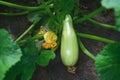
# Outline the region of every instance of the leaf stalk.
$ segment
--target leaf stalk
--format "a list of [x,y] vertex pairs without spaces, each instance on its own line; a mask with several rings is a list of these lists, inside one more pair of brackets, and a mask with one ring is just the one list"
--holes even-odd
[[94,61],[95,61],[95,56],[87,50],[81,40],[79,40],[79,44],[81,49],[85,54],[86,55]]
[[82,33],[77,33],[78,36],[85,38],[87,38],[100,41],[108,43],[115,43],[116,41],[105,38],[93,35]]

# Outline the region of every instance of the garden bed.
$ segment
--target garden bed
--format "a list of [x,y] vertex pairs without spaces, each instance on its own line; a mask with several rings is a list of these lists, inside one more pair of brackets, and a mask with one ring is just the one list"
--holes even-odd
[[[54,53],[56,53],[56,57],[55,59],[50,61],[49,65],[45,67],[41,67],[37,65],[36,66],[36,70],[35,70],[31,80],[100,80],[96,71],[95,67],[95,63],[89,58],[80,50],[79,51],[79,58],[77,64],[75,65],[77,69],[75,74],[70,73],[67,71],[67,67],[63,65],[63,64],[60,57],[60,48]],[[0,28],[6,28],[13,37],[15,39],[26,30],[31,23],[27,21],[27,15],[23,15],[25,16],[17,16],[13,17],[9,16],[9,17],[4,16],[0,16]],[[92,34],[114,40],[119,41],[120,41],[120,36],[119,32],[109,29],[104,29],[99,26],[96,26],[89,22],[90,21],[86,21],[82,23],[78,25],[77,25],[80,32]],[[85,45],[86,48],[92,53],[96,56],[98,52],[100,52],[106,44],[107,43],[99,42],[99,41],[82,38],[81,39]],[[115,24],[115,20],[113,11],[111,10],[107,10],[109,11],[100,12],[102,13],[98,14],[92,18],[100,22],[104,23],[113,24],[111,25]],[[82,0],[83,3],[82,3],[86,8],[86,12],[88,13],[93,11],[97,8],[98,8],[100,4],[97,1],[91,2],[89,0],[85,2],[86,1]],[[37,3],[32,3],[35,4]]]

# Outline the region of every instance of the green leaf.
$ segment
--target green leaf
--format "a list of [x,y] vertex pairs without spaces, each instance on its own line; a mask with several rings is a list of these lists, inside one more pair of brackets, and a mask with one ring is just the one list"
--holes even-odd
[[18,63],[14,66],[7,72],[5,80],[10,80],[8,79],[13,80],[17,80],[16,77],[17,76],[19,75],[19,78],[22,78],[19,80],[30,80],[35,69],[35,63],[38,58],[38,49],[37,49],[35,44],[34,41],[30,42],[29,40],[28,43],[24,46],[22,47],[23,55],[20,62]]
[[72,11],[74,7],[74,0],[54,0],[54,4],[55,12],[59,12],[57,11],[61,12],[61,11],[68,14],[71,12],[69,11]]
[[120,9],[115,9],[115,14],[116,22],[117,30],[120,31]]
[[48,65],[50,60],[55,58],[56,55],[55,54],[52,50],[42,50],[40,55],[37,61],[37,63],[41,66],[47,66]]
[[44,10],[34,10],[36,11],[31,11],[28,15],[28,20],[31,22],[37,22],[38,21],[43,17],[47,15],[47,12]]
[[119,60],[120,56],[120,43],[115,43],[107,45],[98,55],[97,55],[95,64],[96,66],[97,71],[101,79],[102,80],[120,80],[120,58]]
[[22,73],[22,77],[21,80],[30,80],[35,69],[35,63],[38,58],[38,53],[39,53],[35,43],[33,40],[32,42],[28,42],[28,43],[27,47],[26,47],[22,49],[24,54],[24,57],[22,59],[21,66],[22,64],[21,68],[23,66],[22,72],[20,73]]
[[32,76],[35,69],[35,64],[22,64],[22,62],[20,62],[14,66],[8,71],[4,80],[10,80],[8,79],[13,80],[17,80],[17,76],[20,76],[18,78],[20,79],[21,77],[21,80],[30,80]]
[[23,73],[21,80],[30,80],[32,76],[34,71],[35,71],[36,67],[35,69],[35,64],[31,64],[31,65],[25,67]]
[[7,71],[14,65],[19,61],[20,61],[20,59],[22,55],[22,53],[18,45],[16,45],[16,44],[13,40],[11,36],[10,36],[6,30],[2,29],[0,29],[0,80],[4,80],[2,79],[4,78]]
[[103,6],[109,9],[112,8],[119,8],[120,10],[120,0],[103,0],[101,1],[102,5]]
[[117,30],[120,31],[120,0],[102,0],[101,2],[102,6],[103,6],[108,9],[114,9],[115,13],[116,21]]

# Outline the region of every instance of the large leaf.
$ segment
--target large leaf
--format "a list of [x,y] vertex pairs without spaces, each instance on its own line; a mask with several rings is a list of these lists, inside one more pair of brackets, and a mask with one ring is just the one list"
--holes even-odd
[[120,80],[120,43],[115,43],[107,45],[98,55],[97,54],[95,65],[96,63],[96,68],[99,75],[101,79],[102,80]]
[[47,66],[48,65],[50,60],[55,58],[55,53],[51,50],[42,50],[40,55],[37,61],[37,63],[41,66]]
[[115,13],[116,21],[117,30],[119,30],[120,32],[120,0],[102,0],[101,2],[102,6],[106,7],[108,9],[114,9]]
[[120,0],[102,0],[102,5],[107,8],[109,9],[110,8],[119,8],[120,10]]
[[57,12],[57,11],[61,12],[61,11],[65,13],[70,13],[70,10],[71,12],[74,7],[74,0],[54,0],[54,4],[55,12]]
[[117,30],[120,31],[120,7],[119,9],[115,9],[115,13],[116,21]]
[[38,49],[37,49],[35,44],[34,41],[30,42],[28,40],[28,44],[25,44],[27,45],[22,47],[23,55],[20,62],[18,63],[8,71],[6,76],[5,80],[10,80],[8,79],[13,80],[17,80],[16,77],[17,76],[19,75],[19,79],[22,80],[30,80],[35,69],[35,63],[38,57]]
[[22,55],[21,51],[18,45],[16,45],[16,44],[6,30],[2,29],[0,31],[0,80],[3,80],[4,76],[5,78],[5,73],[14,65],[19,61],[20,61],[20,59]]

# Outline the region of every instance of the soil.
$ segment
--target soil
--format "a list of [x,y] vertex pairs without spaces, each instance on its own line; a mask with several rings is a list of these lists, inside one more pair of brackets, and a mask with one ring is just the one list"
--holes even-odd
[[[89,58],[80,50],[79,53],[79,59],[76,65],[77,69],[75,74],[72,74],[67,71],[67,67],[62,64],[60,56],[60,50],[57,50],[56,53],[56,58],[50,62],[48,66],[46,67],[44,67],[36,66],[36,71],[35,71],[31,80],[100,80],[96,71],[94,62]],[[29,24],[28,20],[27,22],[27,17],[25,16],[10,17],[0,16],[0,28],[5,28],[12,34],[15,39],[17,37],[28,28]],[[99,36],[108,38],[113,40],[120,41],[120,33],[116,31],[108,29],[104,29],[99,26],[96,26],[86,21],[87,22],[84,22],[78,26],[80,30],[78,31],[85,33],[94,34]],[[101,51],[106,44],[106,43],[101,42],[88,39],[85,39],[81,38],[86,47],[89,51],[95,55]],[[104,23],[113,24],[114,26],[115,19],[114,21],[114,16],[113,11],[109,10],[110,11],[103,12],[99,14],[92,18],[100,22]],[[100,5],[96,2],[95,3],[91,3],[93,7],[89,9],[91,10],[90,11],[94,10],[95,7]],[[86,3],[86,2],[90,0],[88,0],[85,2],[83,0],[83,4],[85,4],[90,7],[90,5]]]

